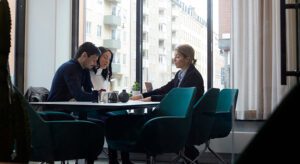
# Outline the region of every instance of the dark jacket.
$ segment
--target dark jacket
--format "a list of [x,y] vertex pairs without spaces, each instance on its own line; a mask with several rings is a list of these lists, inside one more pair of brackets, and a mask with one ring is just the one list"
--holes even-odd
[[202,76],[198,70],[196,69],[194,65],[191,65],[188,69],[186,73],[179,86],[178,85],[179,81],[178,76],[179,71],[178,71],[173,79],[165,85],[160,88],[154,90],[149,92],[143,93],[143,97],[147,97],[151,96],[151,100],[154,101],[159,101],[172,89],[178,87],[196,87],[197,89],[197,91],[196,96],[194,100],[196,101],[203,95],[204,91],[204,84]]
[[81,65],[79,64],[77,60],[70,60],[58,68],[60,69],[57,70],[53,79],[48,99],[48,101],[68,101],[73,98],[77,101],[97,101],[98,99],[98,92],[96,91],[92,91],[92,84],[90,76],[89,71],[85,69],[82,69]]

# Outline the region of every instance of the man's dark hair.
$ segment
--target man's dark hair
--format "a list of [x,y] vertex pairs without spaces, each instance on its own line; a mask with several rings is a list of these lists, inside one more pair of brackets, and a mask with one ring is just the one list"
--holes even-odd
[[86,42],[81,45],[79,47],[74,57],[76,59],[77,59],[81,56],[83,52],[86,52],[89,58],[91,55],[95,55],[99,56],[101,55],[101,51],[92,43],[90,42]]

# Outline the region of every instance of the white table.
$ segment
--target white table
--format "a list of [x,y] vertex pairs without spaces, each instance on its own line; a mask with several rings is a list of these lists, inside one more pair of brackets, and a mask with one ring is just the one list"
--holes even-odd
[[58,111],[63,110],[61,111],[79,112],[80,116],[80,119],[85,119],[86,117],[86,113],[91,111],[95,111],[96,110],[100,112],[105,112],[121,110],[135,109],[135,110],[155,107],[159,105],[159,102],[151,102],[133,101],[131,100],[125,103],[120,102],[116,103],[105,103],[101,102],[97,103],[91,102],[75,102],[71,101],[57,102],[31,102],[29,103],[33,106],[42,106],[44,111],[54,111],[52,110]]

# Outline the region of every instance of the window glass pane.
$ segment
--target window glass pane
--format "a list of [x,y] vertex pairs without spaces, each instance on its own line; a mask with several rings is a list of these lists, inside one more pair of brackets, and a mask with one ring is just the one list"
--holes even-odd
[[14,84],[15,74],[14,76],[14,71],[15,61],[14,63],[15,55],[14,51],[15,43],[15,22],[16,6],[16,1],[14,0],[8,0],[9,5],[10,9],[11,17],[11,44],[9,58],[9,62],[11,78],[11,79]]
[[214,70],[213,71],[213,87],[220,88],[229,88],[230,86],[230,74],[231,70],[230,66],[231,66],[230,60],[231,56],[230,46],[231,34],[231,0],[221,0],[217,1],[213,1],[213,47],[214,45],[213,53],[214,57],[213,62],[214,60],[213,66]]
[[[207,26],[206,19],[207,7],[206,1],[202,0],[148,0],[144,0],[143,9],[143,81],[152,82],[153,88],[157,88],[165,84],[172,79],[178,70],[172,62],[175,47],[180,44],[190,44],[195,50],[195,57],[197,60],[196,66],[202,75],[206,86],[207,78]],[[145,89],[144,84],[143,87]]]
[[[136,36],[136,1],[118,0],[80,0],[79,41],[79,45],[86,41],[94,42],[98,46],[103,46],[110,49],[114,53],[114,57],[112,65],[113,77],[111,83],[111,89],[121,91],[122,89],[126,89],[131,90],[130,86],[134,83],[135,79],[136,49],[136,42],[135,44]],[[146,38],[148,36],[142,36]]]

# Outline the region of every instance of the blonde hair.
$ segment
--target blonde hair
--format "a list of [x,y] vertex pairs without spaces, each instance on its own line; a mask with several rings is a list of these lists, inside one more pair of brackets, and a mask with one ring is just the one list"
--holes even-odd
[[193,57],[195,56],[195,52],[193,48],[193,47],[188,44],[183,44],[178,46],[174,49],[178,52],[184,57],[187,58],[189,58],[192,64],[195,65],[195,64],[197,60]]

